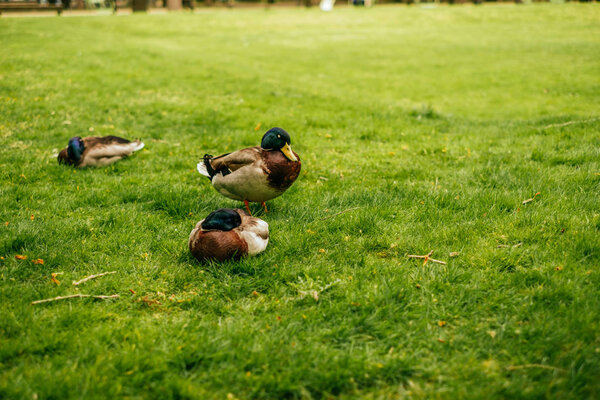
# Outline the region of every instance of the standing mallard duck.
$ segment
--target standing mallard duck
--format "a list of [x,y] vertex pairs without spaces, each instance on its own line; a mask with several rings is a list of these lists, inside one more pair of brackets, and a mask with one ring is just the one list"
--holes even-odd
[[242,209],[228,209],[224,208],[212,212],[203,220],[197,223],[195,227],[191,232],[189,238],[189,248],[193,255],[200,261],[212,259],[220,261],[231,259],[237,259],[247,255],[252,256],[265,250],[269,240],[268,224],[263,220],[247,215]]
[[292,151],[290,144],[290,136],[285,130],[275,127],[265,133],[259,146],[247,148],[216,157],[206,154],[201,162],[197,166],[199,173],[208,177],[217,191],[228,198],[244,201],[248,213],[250,213],[248,202],[260,202],[267,212],[265,202],[279,196],[289,188],[297,178],[301,169],[301,163],[297,154]]
[[144,147],[144,143],[139,140],[132,141],[114,136],[107,136],[103,137],[74,137],[69,140],[68,147],[59,152],[58,159],[59,164],[66,164],[78,167],[85,167],[92,166],[97,167],[109,165],[123,158],[128,156]]

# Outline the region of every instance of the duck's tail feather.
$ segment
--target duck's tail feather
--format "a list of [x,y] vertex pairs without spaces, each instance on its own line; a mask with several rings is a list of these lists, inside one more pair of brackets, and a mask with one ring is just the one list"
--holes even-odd
[[139,140],[135,140],[135,141],[131,142],[136,145],[133,149],[132,152],[135,152],[140,150],[144,148],[145,144]]
[[197,165],[197,169],[200,174],[210,178],[210,175],[203,160],[201,160]]
[[212,181],[212,180],[216,173],[211,164],[210,161],[213,157],[209,154],[205,154],[203,158],[197,165],[197,169],[199,173],[207,177]]

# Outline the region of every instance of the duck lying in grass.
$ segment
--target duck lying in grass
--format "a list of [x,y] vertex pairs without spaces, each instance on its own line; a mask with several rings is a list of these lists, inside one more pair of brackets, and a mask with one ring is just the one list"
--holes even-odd
[[59,153],[58,158],[59,164],[63,164],[72,165],[76,167],[86,167],[90,166],[99,167],[108,165],[128,156],[144,147],[144,143],[139,140],[132,141],[122,138],[114,136],[106,136],[104,137],[74,137],[69,140],[68,146]]
[[197,166],[199,173],[209,178],[214,188],[221,194],[231,199],[244,201],[247,211],[251,215],[248,202],[260,202],[267,212],[265,202],[279,196],[289,188],[297,178],[301,169],[301,163],[297,154],[292,151],[290,144],[290,136],[285,130],[275,127],[265,133],[259,146],[243,149],[216,157],[206,154],[201,162]]
[[269,240],[268,224],[263,220],[247,215],[244,210],[222,208],[211,213],[203,220],[199,221],[191,232],[189,238],[189,249],[198,261],[211,260],[223,261],[229,259],[238,259],[246,255],[253,256],[265,250]]

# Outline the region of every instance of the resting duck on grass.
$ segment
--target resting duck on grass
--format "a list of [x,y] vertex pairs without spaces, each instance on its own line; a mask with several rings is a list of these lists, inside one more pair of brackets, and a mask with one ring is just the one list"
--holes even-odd
[[199,173],[209,178],[214,188],[221,194],[231,199],[244,201],[247,211],[251,215],[248,202],[260,202],[267,212],[265,202],[279,196],[289,188],[297,178],[301,169],[301,163],[297,154],[292,151],[290,144],[290,136],[285,130],[275,127],[265,133],[259,146],[243,149],[216,157],[206,154],[201,162],[197,166]]
[[198,261],[211,260],[223,261],[229,259],[238,259],[246,255],[251,256],[258,254],[266,249],[269,239],[268,224],[263,220],[247,215],[244,210],[222,208],[211,213],[203,220],[199,222],[191,232],[189,239],[189,249]]
[[58,159],[59,164],[63,164],[72,165],[76,167],[86,167],[90,166],[99,167],[108,165],[128,156],[144,147],[144,143],[139,140],[132,141],[114,136],[107,136],[103,137],[74,137],[69,140],[68,147],[59,152]]

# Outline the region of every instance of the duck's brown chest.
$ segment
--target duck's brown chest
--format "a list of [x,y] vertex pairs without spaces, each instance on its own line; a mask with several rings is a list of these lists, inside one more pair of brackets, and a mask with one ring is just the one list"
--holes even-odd
[[189,241],[189,247],[194,256],[199,260],[215,259],[221,261],[233,258],[236,259],[248,254],[248,246],[234,230],[230,231],[207,231],[209,232],[198,231],[195,236]]
[[268,185],[278,190],[283,191],[289,188],[297,178],[301,169],[301,164],[300,157],[294,152],[299,161],[292,161],[285,157],[281,151],[263,151],[263,169],[267,176]]

